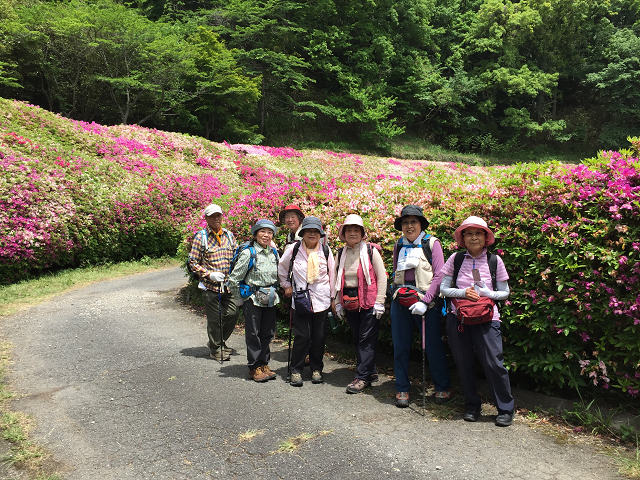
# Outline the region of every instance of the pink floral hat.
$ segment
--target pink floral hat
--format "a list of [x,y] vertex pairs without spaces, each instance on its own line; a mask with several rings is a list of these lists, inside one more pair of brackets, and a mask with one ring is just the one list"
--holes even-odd
[[486,233],[486,246],[492,245],[495,241],[495,237],[492,231],[488,227],[486,221],[481,218],[477,216],[470,216],[464,220],[460,226],[455,230],[454,234],[454,238],[459,247],[464,247],[464,242],[462,236],[462,232],[467,228],[473,227],[483,229]]

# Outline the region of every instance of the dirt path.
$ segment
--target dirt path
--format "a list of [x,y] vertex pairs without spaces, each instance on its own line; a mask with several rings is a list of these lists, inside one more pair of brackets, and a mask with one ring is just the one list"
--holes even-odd
[[[292,388],[280,378],[263,385],[248,381],[243,336],[233,335],[230,344],[240,352],[223,366],[207,358],[204,321],[176,303],[176,294],[185,281],[180,269],[170,269],[97,284],[65,295],[3,321],[0,334],[14,345],[10,382],[22,396],[14,402],[14,408],[32,414],[37,426],[31,437],[50,451],[67,479],[98,479],[325,478],[533,479],[618,479],[609,459],[584,446],[557,443],[517,420],[511,428],[496,428],[490,416],[475,424],[420,416],[415,410],[395,408],[391,402],[393,383],[386,378],[364,395],[345,395],[344,388],[353,375],[345,365],[327,361],[325,384]],[[282,377],[286,369],[286,349],[277,346],[271,365]]]

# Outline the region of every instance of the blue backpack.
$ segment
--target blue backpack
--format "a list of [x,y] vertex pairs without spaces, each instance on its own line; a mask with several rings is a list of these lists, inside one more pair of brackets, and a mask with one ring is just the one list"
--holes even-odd
[[[250,253],[250,258],[247,270],[243,278],[239,283],[239,293],[242,298],[247,298],[253,294],[259,287],[253,287],[247,284],[245,280],[251,270],[254,268],[257,261],[257,251],[252,241],[245,241],[236,248],[233,255],[230,266],[229,273],[230,275],[236,265],[241,253],[248,248]],[[279,261],[279,255],[277,249],[273,247],[270,248],[276,259],[277,264]]]

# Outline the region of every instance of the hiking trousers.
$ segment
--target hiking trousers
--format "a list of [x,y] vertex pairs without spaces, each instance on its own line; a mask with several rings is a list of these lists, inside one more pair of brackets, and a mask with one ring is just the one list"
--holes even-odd
[[379,327],[379,321],[375,315],[374,308],[364,310],[352,311],[345,310],[346,318],[350,326],[352,334],[352,339],[355,347],[357,363],[355,378],[370,382],[370,379],[376,372],[375,362],[376,358],[376,348],[378,339]]
[[323,368],[323,357],[324,353],[327,328],[327,321],[328,309],[319,313],[302,314],[294,310],[293,325],[293,333],[294,337],[291,361],[291,371],[295,373],[302,373],[305,365],[305,356],[309,353],[311,372],[317,370],[321,372]]
[[256,306],[250,298],[244,302],[242,306],[245,320],[245,337],[247,352],[247,363],[249,368],[252,369],[269,364],[270,358],[270,343],[274,337],[276,325],[276,307],[264,307]]
[[[208,290],[204,290],[203,295],[207,320],[208,346],[212,354],[218,351],[221,345],[221,335],[225,343],[234,331],[237,318],[237,308],[231,293],[223,293],[219,299],[219,293]],[[222,336],[220,330],[220,308],[222,311]]]

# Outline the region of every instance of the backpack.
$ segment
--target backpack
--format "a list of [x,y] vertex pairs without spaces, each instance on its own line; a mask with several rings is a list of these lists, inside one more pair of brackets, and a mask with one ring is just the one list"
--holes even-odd
[[[497,286],[497,255],[487,251],[487,260],[491,276],[493,290],[496,290]],[[456,282],[466,251],[460,251],[456,252],[454,260],[454,269],[452,277],[452,287],[456,287]]]
[[[297,254],[299,250],[301,245],[301,241],[299,240],[294,244],[287,277],[291,281],[294,261]],[[325,257],[327,266],[327,273],[329,273],[328,259],[329,257],[329,248],[325,243],[321,243],[323,253]]]
[[[250,258],[247,270],[245,274],[241,283],[244,283],[244,279],[248,276],[249,272],[254,268],[257,260],[257,252],[252,240],[250,241],[246,241],[239,245],[234,252],[230,265],[229,274],[231,274],[241,254],[245,249],[249,249],[250,254]],[[276,263],[279,262],[279,254],[276,248],[271,247],[272,252],[276,258]]]
[[[429,234],[426,234],[421,241],[421,245],[426,258],[432,266],[432,253],[431,249],[432,247],[431,242],[431,238],[436,239]],[[402,237],[396,243],[393,252],[393,265],[394,273],[397,265],[397,260],[401,245]],[[408,248],[417,248],[418,246],[413,244],[403,245]]]

